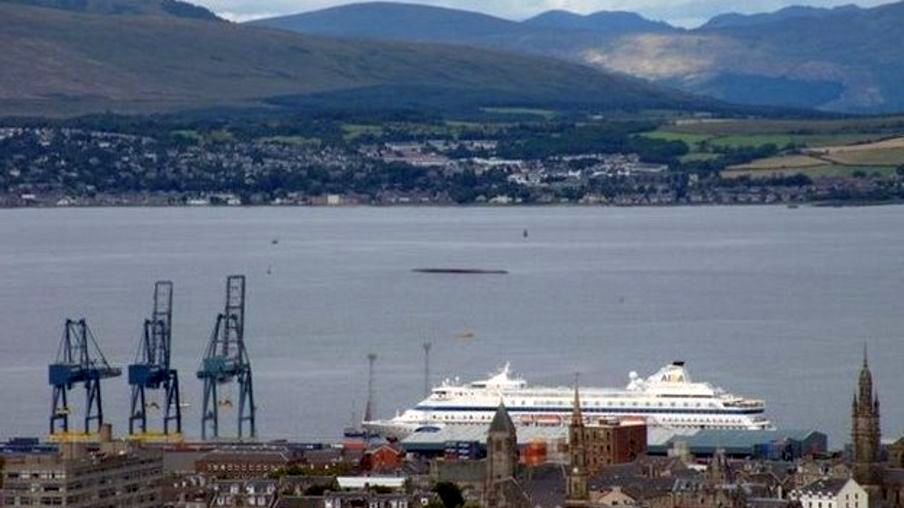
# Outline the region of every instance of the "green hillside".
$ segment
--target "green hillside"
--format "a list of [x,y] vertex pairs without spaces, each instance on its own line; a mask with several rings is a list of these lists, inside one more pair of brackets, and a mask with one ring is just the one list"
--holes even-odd
[[244,25],[187,18],[125,14],[113,16],[27,6],[8,2],[0,4],[0,44],[5,48],[0,57],[0,114],[71,114],[102,111],[167,111],[222,106],[298,107],[309,103],[323,108],[359,99],[389,108],[408,103],[430,108],[436,96],[439,108],[500,106],[571,107],[575,106],[605,109],[656,108],[707,109],[721,106],[633,79],[558,60],[505,54],[480,49],[423,44],[337,40]]
[[49,8],[89,14],[110,15],[142,15],[169,16],[185,18],[215,20],[220,19],[214,14],[205,8],[189,3],[178,0],[0,0],[0,3],[7,3]]
[[283,29],[315,35],[393,40],[442,42],[447,43],[464,43],[479,39],[525,36],[532,31],[519,23],[479,13],[441,7],[387,2],[368,2],[329,8],[312,12],[253,21],[247,24]]

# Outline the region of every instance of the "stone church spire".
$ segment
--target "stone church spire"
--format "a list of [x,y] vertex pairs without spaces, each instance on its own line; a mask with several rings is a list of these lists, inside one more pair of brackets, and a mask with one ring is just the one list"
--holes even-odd
[[566,507],[575,508],[587,506],[589,502],[586,439],[585,429],[580,400],[579,375],[575,375],[574,398],[571,421],[569,427],[569,441],[570,463],[566,478]]
[[881,433],[880,426],[879,401],[874,391],[873,379],[869,366],[866,345],[864,351],[863,361],[858,380],[858,386],[853,400],[852,409],[852,466],[855,480],[862,485],[875,485],[880,481],[878,477]]
[[487,447],[487,456],[485,466],[482,506],[486,508],[507,508],[507,500],[504,490],[507,483],[514,480],[519,457],[516,428],[503,402],[501,400],[488,430]]
[[579,385],[579,376],[577,373],[575,376],[574,393],[573,405],[572,418],[572,425],[576,425],[583,426],[583,419],[580,400]]
[[859,398],[860,404],[873,404],[873,384],[871,372],[869,368],[866,345],[864,344],[863,361],[859,376],[859,381],[858,385],[859,393]]

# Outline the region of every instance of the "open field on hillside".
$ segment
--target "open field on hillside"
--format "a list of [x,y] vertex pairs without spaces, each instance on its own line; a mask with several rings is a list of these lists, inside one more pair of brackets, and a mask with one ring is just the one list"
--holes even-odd
[[815,148],[806,151],[805,153],[815,158],[841,165],[864,165],[887,166],[895,167],[904,165],[904,137],[898,137],[871,143],[862,143],[843,145],[835,145]]
[[761,159],[745,164],[731,167],[722,173],[725,177],[749,176],[754,177],[766,177],[782,174],[804,173],[812,177],[825,176],[845,176],[860,173],[872,174],[877,172],[883,175],[891,174],[899,167],[904,165],[904,136],[872,143],[841,145],[835,145],[809,150],[802,154],[785,155]]
[[786,169],[795,169],[811,167],[825,166],[827,161],[806,155],[785,155],[760,159],[746,164],[734,166],[730,169],[737,170],[763,170]]
[[904,137],[898,137],[873,143],[829,146],[807,151],[814,156],[842,165],[864,165],[895,166],[904,165]]
[[707,141],[713,138],[713,135],[677,132],[672,130],[667,130],[663,129],[645,133],[644,136],[653,139],[659,139],[667,141],[681,141],[692,147],[699,143]]
[[811,178],[834,177],[851,177],[859,174],[889,176],[895,172],[894,168],[886,166],[881,167],[873,166],[847,166],[828,164],[813,166],[794,168],[754,169],[731,169],[721,172],[722,177],[731,179],[741,177],[760,178],[767,178],[779,176],[792,176],[798,174],[804,174]]
[[851,118],[832,120],[770,120],[766,119],[734,120],[680,120],[667,127],[668,131],[680,133],[707,135],[712,137],[719,136],[766,134],[821,135],[829,134],[836,135],[844,134],[859,135],[874,133],[885,133],[904,132],[904,116],[890,116],[887,117]]
[[771,144],[779,147],[783,147],[789,144],[799,142],[793,135],[777,134],[752,134],[750,135],[739,135],[719,136],[711,138],[707,143],[714,146],[735,148],[752,147],[750,148]]
[[717,159],[719,155],[714,153],[698,152],[692,152],[679,158],[680,162],[685,163],[693,162],[698,161],[709,161]]
[[[858,146],[869,146],[868,150],[872,151],[878,148],[904,148],[891,141],[895,146],[887,146],[890,137],[904,136],[904,116],[874,118],[860,118],[833,120],[768,120],[762,119],[740,120],[681,120],[644,135],[651,138],[684,141],[692,152],[685,157],[684,161],[705,160],[713,148],[753,148],[770,144],[783,148],[790,145],[832,151],[848,150]],[[881,154],[875,153],[868,155],[861,153],[829,160],[828,163],[877,165],[896,164],[899,154],[890,152]],[[763,163],[769,168],[775,169],[772,163],[792,167],[803,160],[774,159]],[[871,142],[883,143],[874,147],[866,144]],[[806,161],[805,166],[815,166],[811,161]]]
[[904,137],[897,137],[870,143],[849,144],[837,146],[825,146],[820,149],[821,152],[831,154],[848,152],[867,151],[895,149],[904,149]]
[[888,149],[866,150],[836,152],[829,155],[823,156],[823,158],[841,165],[866,165],[889,166],[896,167],[904,164],[904,147],[897,149]]
[[885,174],[904,164],[904,116],[829,120],[681,120],[644,134],[648,138],[685,142],[691,151],[680,159],[684,163],[711,160],[727,149],[746,149],[773,145],[781,151],[776,155],[727,168],[722,174],[727,177],[747,176],[764,177],[802,173],[812,176],[837,176],[877,172]]
[[558,114],[554,111],[545,109],[529,108],[522,108],[510,107],[506,108],[502,107],[486,107],[481,109],[482,111],[488,113],[504,115],[529,116],[533,116],[540,117],[547,120],[554,118]]
[[[645,136],[656,139],[683,141],[693,150],[700,148],[701,143],[714,147],[754,147],[771,144],[781,148],[791,144],[810,147],[826,147],[859,143],[864,143],[885,138],[890,134],[884,132],[835,134],[786,134],[764,133],[736,134],[721,134],[717,133],[707,134],[676,131],[672,126],[655,131],[646,133]],[[900,132],[904,133],[904,126]]]

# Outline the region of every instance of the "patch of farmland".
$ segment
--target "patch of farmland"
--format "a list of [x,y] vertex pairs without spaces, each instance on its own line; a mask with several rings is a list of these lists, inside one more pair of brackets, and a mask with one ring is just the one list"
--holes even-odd
[[749,163],[728,168],[728,170],[761,170],[790,169],[803,168],[826,165],[826,161],[806,155],[788,155],[784,156],[779,156],[756,160]]
[[896,166],[904,165],[904,147],[897,149],[884,149],[853,151],[841,151],[823,156],[823,158],[844,165],[861,165]]
[[816,166],[796,168],[772,169],[731,169],[720,172],[722,177],[730,179],[744,177],[755,178],[766,178],[797,175],[802,174],[814,179],[829,177],[850,177],[860,174],[877,174],[887,177],[895,168],[870,166],[848,166],[825,164],[820,166]]

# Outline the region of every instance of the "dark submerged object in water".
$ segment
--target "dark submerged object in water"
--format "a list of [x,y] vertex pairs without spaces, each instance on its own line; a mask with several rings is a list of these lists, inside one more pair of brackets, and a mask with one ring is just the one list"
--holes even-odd
[[508,274],[508,271],[504,270],[471,269],[457,268],[418,268],[411,270],[416,273],[435,274],[458,274],[465,275],[469,274],[486,275],[495,275]]

